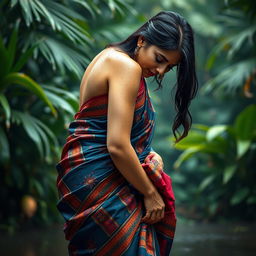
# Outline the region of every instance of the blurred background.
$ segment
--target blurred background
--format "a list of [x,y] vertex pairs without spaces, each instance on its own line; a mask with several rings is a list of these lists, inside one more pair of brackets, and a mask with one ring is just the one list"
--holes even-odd
[[197,96],[190,108],[193,119],[193,125],[188,136],[178,144],[174,145],[171,127],[174,116],[175,70],[165,76],[162,89],[155,91],[157,85],[151,77],[147,80],[152,100],[157,113],[157,121],[153,147],[163,158],[166,172],[172,177],[175,195],[178,221],[172,256],[193,255],[225,255],[229,253],[240,256],[255,255],[256,249],[255,241],[256,235],[256,91],[256,2],[251,0],[221,0],[217,1],[195,0],[149,0],[145,1],[125,0],[1,0],[0,5],[0,211],[0,255],[20,255],[24,256],[53,255],[67,255],[67,246],[62,229],[63,220],[56,208],[57,197],[56,180],[57,173],[55,167],[67,135],[67,127],[78,109],[80,80],[86,67],[92,58],[109,43],[120,41],[133,32],[149,18],[162,10],[173,10],[184,16],[193,28],[195,33],[196,65],[200,88]]

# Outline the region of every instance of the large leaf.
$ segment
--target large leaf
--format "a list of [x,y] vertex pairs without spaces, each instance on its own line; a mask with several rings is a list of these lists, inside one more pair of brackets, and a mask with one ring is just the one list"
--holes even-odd
[[12,72],[17,72],[21,70],[23,66],[27,63],[29,59],[32,55],[34,51],[34,49],[39,45],[37,44],[33,44],[35,45],[26,50],[21,54],[19,58],[11,69]]
[[19,120],[19,122],[23,127],[27,134],[36,145],[40,154],[41,158],[46,158],[46,160],[49,160],[50,156],[50,146],[52,142],[53,142],[56,147],[58,144],[55,136],[49,128],[45,125],[38,119],[27,113],[23,113],[19,111],[13,111],[12,118],[13,121]]
[[238,140],[250,140],[256,136],[256,104],[252,104],[244,109],[237,117],[234,123],[236,136]]
[[35,143],[39,151],[41,157],[43,157],[43,146],[42,141],[40,135],[35,127],[36,127],[36,123],[35,125],[33,118],[32,120],[32,116],[26,113],[22,113],[18,111],[13,111],[13,114],[12,114],[14,118],[19,120],[25,130],[27,134]]
[[46,93],[48,91],[55,94],[56,95],[60,96],[64,101],[65,99],[66,104],[70,104],[68,105],[72,106],[73,110],[72,112],[76,111],[78,109],[79,105],[79,101],[78,97],[71,92],[55,86],[49,86],[43,85],[43,89],[44,89]]
[[206,142],[206,138],[204,133],[193,130],[191,130],[188,135],[187,137],[186,137],[182,140],[175,144],[175,148],[182,150],[184,149],[188,149],[195,146],[199,146],[205,143]]
[[216,174],[212,174],[208,176],[204,179],[203,180],[200,184],[199,186],[199,190],[201,191],[205,189],[207,187],[213,182],[216,177]]
[[235,205],[240,203],[244,200],[246,199],[249,194],[249,188],[245,187],[247,188],[244,188],[237,190],[233,196],[232,197],[230,201],[231,205]]
[[182,163],[190,158],[195,154],[201,151],[203,147],[199,146],[191,148],[190,148],[181,153],[177,159],[174,163],[174,168],[179,168]]
[[242,88],[242,87],[247,78],[253,73],[256,67],[256,60],[253,56],[253,58],[249,58],[244,60],[228,66],[221,71],[217,76],[211,79],[203,86],[202,91],[202,92],[207,93],[211,92],[211,91],[215,90],[215,93],[218,93],[222,92],[234,94],[239,90],[237,89]]
[[47,104],[51,110],[54,115],[56,116],[57,113],[51,102],[50,102],[41,86],[28,76],[26,74],[20,73],[10,73],[10,74],[6,76],[3,80],[2,85],[4,88],[11,84],[16,84],[24,86],[27,89],[31,91]]
[[7,63],[6,62],[7,68],[7,72],[9,72],[10,71],[13,64],[16,52],[17,43],[18,31],[19,22],[17,22],[14,27],[7,47],[8,57],[9,59]]
[[219,45],[219,49],[218,53],[220,53],[222,49],[226,47],[227,45],[229,46],[228,51],[228,56],[231,57],[237,52],[243,50],[240,48],[245,47],[253,47],[253,38],[256,32],[256,26],[255,22],[252,22],[247,16],[246,19],[244,13],[239,10],[231,10],[229,9],[218,19],[225,24],[227,28],[226,34],[223,38],[222,42]]
[[48,98],[52,103],[53,101],[53,105],[59,109],[62,109],[66,111],[71,114],[74,114],[75,111],[70,105],[67,101],[60,96],[58,96],[58,95],[48,91],[45,91],[46,94]]
[[223,173],[223,184],[224,184],[228,183],[231,178],[232,178],[235,173],[236,169],[236,167],[237,166],[234,165],[226,167]]
[[39,48],[44,57],[52,64],[54,70],[58,66],[59,69],[64,73],[65,69],[67,69],[73,72],[78,76],[76,77],[81,77],[85,69],[85,67],[89,60],[80,52],[76,51],[76,50],[71,48],[66,44],[62,42],[52,39],[49,38],[41,43],[39,46]]
[[251,141],[247,140],[237,140],[237,157],[240,158],[247,152],[250,147],[251,143]]
[[225,131],[227,130],[228,126],[226,125],[217,125],[210,127],[211,128],[207,131],[206,136],[207,140],[210,141],[211,141],[221,134]]
[[0,60],[1,58],[0,67],[0,81],[7,73],[8,75],[8,68],[10,65],[10,60],[8,55],[8,51],[5,46],[4,43],[3,39],[0,35]]
[[85,1],[81,0],[73,0],[74,2],[81,5],[86,9],[87,9],[93,18],[96,18],[96,13],[94,9]]

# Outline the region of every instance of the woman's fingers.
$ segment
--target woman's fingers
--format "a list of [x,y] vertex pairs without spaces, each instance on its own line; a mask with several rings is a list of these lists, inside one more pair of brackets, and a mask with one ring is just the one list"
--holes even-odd
[[148,210],[146,213],[146,214],[142,219],[143,222],[147,222],[150,221],[151,214]]
[[147,213],[142,219],[142,220],[140,221],[145,222],[149,224],[153,224],[159,221],[164,218],[164,210],[157,210],[159,211],[154,211],[150,213],[148,211]]
[[155,193],[149,196],[144,196],[144,204],[146,212],[145,216],[141,220],[145,222],[151,224],[155,223],[161,220],[165,209],[165,205],[163,200],[161,196],[156,189]]
[[165,211],[164,209],[161,213],[161,219],[163,219],[165,215]]
[[154,154],[154,155],[151,159],[151,161],[155,161],[161,166],[159,167],[163,169],[164,165],[162,158],[159,154]]

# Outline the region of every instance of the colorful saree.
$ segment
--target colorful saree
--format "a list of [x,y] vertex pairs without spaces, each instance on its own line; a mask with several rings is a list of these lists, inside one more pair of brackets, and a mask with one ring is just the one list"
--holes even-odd
[[107,107],[108,99],[107,94],[91,98],[81,106],[80,110],[75,114],[74,119],[69,126],[69,135],[63,149],[60,162],[56,165],[58,171],[57,184],[60,199],[56,205],[65,220],[64,231],[66,239],[70,241],[68,247],[69,255],[126,256],[169,256],[172,245],[176,223],[174,200],[170,177],[161,169],[156,161],[144,161],[147,155],[152,151],[151,144],[155,122],[155,112],[151,103],[146,83],[142,78],[136,101],[133,124],[131,132],[131,143],[144,169],[162,195],[166,205],[165,217],[160,222],[151,225],[140,221],[145,214],[145,208],[143,202],[143,195],[126,180],[116,168],[108,152],[106,145],[107,123]]

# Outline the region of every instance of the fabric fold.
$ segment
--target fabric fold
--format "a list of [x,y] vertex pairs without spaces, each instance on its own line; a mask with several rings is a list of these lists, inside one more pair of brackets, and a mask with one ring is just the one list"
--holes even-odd
[[170,177],[160,168],[159,164],[150,157],[145,160],[152,149],[151,144],[153,136],[155,123],[155,112],[149,96],[145,81],[142,77],[136,100],[133,123],[131,133],[131,143],[139,159],[142,166],[163,197],[166,207],[164,220],[152,225],[141,222],[142,217],[146,214],[143,202],[143,195],[132,186],[121,174],[114,164],[107,149],[106,141],[107,137],[107,116],[108,94],[95,97],[84,103],[76,114],[68,129],[68,136],[62,151],[61,158],[56,166],[58,175],[56,183],[59,195],[57,206],[65,221],[64,228],[65,237],[69,242],[68,250],[70,255],[135,256],[169,256],[174,236],[176,221],[174,199]]

